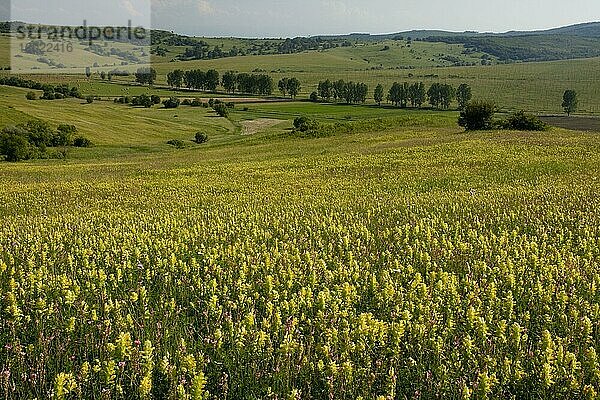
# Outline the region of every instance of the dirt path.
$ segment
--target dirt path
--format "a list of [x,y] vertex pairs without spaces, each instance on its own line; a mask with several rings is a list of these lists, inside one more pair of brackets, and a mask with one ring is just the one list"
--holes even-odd
[[252,135],[263,131],[285,121],[277,119],[259,118],[261,119],[251,120],[241,122],[242,128],[242,135]]

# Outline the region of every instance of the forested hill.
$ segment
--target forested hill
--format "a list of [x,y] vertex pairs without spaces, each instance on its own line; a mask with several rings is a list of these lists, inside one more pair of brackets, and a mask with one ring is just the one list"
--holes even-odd
[[503,62],[544,61],[595,57],[600,56],[600,22],[592,22],[545,30],[533,31],[511,31],[503,33],[480,33],[472,31],[460,32],[452,32],[436,30],[414,30],[382,35],[356,34],[337,36],[324,36],[319,38],[328,39],[342,39],[356,41],[371,42],[385,40],[403,40],[407,39],[454,44],[461,44],[471,51],[486,53],[497,58]]

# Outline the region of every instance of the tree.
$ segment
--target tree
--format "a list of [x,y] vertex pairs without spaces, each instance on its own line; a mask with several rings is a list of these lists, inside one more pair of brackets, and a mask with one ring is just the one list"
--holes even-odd
[[344,80],[341,79],[333,83],[333,88],[332,86],[334,100],[342,100],[344,97],[344,90],[346,85],[344,81]]
[[577,92],[574,90],[566,90],[564,93],[562,106],[565,112],[570,116],[573,112],[577,111],[578,105],[578,99]]
[[314,92],[311,92],[310,97],[309,96],[311,102],[317,103],[319,101],[319,97],[317,92],[316,91],[312,91]]
[[447,84],[433,83],[427,93],[428,98],[431,105],[436,108],[441,108],[448,109],[452,101],[454,100],[456,93],[455,89],[450,85]]
[[402,107],[406,107],[408,100],[408,92],[406,84],[401,84],[397,82],[394,82],[388,93],[387,99],[391,102],[396,106],[400,105]]
[[210,91],[215,92],[219,84],[220,78],[218,71],[211,69],[206,72],[205,76],[204,89]]
[[461,113],[458,120],[458,124],[463,127],[468,131],[480,130],[484,130],[492,128],[492,120],[495,110],[494,103],[477,101],[469,103]]
[[56,134],[53,136],[51,145],[54,147],[63,146],[71,146],[74,142],[74,138],[78,131],[74,125],[62,124],[58,126]]
[[293,77],[295,78],[290,78],[287,83],[287,90],[290,95],[290,97],[295,98],[299,94],[301,87],[300,81],[297,78]]
[[236,89],[237,77],[235,73],[231,71],[229,71],[224,74],[222,78],[222,85],[226,91],[230,93],[234,93]]
[[101,71],[100,76],[102,80],[106,80],[107,75],[105,71]]
[[426,98],[426,93],[424,84],[421,82],[419,83],[415,83],[409,86],[408,91],[408,99],[412,107],[420,107],[425,102]]
[[169,99],[165,99],[163,102],[163,106],[168,109],[171,109],[179,107],[180,103],[180,102],[179,98],[175,97],[170,97]]
[[447,84],[443,84],[442,86],[441,84],[441,104],[442,108],[447,109],[449,108],[453,100],[455,99],[456,95],[456,91],[453,86]]
[[252,75],[250,78],[256,80],[256,87],[258,91],[258,94],[265,95],[271,95],[273,91],[274,85],[273,79],[268,75]]
[[329,102],[333,95],[333,86],[330,80],[326,80],[326,81],[319,82],[318,89],[317,91],[319,96],[320,97],[324,100],[328,102]]
[[85,72],[86,76],[88,79],[90,78],[92,74],[91,72],[91,68],[89,66],[85,68]]
[[32,152],[32,148],[27,138],[27,132],[19,127],[6,127],[0,134],[0,154],[5,156],[6,161],[14,162],[31,158]]
[[155,69],[147,67],[143,67],[138,69],[135,74],[135,78],[137,83],[152,85],[156,79],[157,74]]
[[374,99],[376,103],[380,106],[384,98],[384,89],[382,84],[378,84],[375,89],[374,92]]
[[278,87],[280,92],[281,92],[284,97],[287,96],[288,89],[289,85],[289,79],[287,78],[282,78],[278,83]]
[[146,94],[141,95],[133,98],[132,103],[130,103],[134,106],[139,106],[147,108],[151,108],[154,103],[154,102],[151,97]]
[[457,90],[456,95],[460,110],[464,110],[467,105],[471,100],[472,98],[472,94],[471,87],[467,84],[464,83],[459,86]]
[[201,144],[207,142],[208,140],[209,139],[207,134],[201,132],[197,132],[195,135],[195,140],[194,140],[197,144]]
[[178,69],[173,71],[172,71],[167,74],[167,82],[169,86],[175,88],[179,88],[181,87],[183,83],[184,73],[182,70]]
[[221,103],[214,104],[213,108],[216,113],[221,117],[226,118],[229,116],[229,111],[226,105],[226,104],[219,102]]

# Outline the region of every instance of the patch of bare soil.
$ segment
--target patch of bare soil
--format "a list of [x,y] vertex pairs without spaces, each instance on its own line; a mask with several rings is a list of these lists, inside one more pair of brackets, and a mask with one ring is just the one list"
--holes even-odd
[[595,131],[600,132],[600,118],[594,117],[568,116],[541,116],[540,119],[550,125],[566,129],[582,131]]
[[267,130],[267,129],[285,121],[277,119],[259,118],[261,119],[251,120],[241,122],[242,128],[242,135],[251,135]]

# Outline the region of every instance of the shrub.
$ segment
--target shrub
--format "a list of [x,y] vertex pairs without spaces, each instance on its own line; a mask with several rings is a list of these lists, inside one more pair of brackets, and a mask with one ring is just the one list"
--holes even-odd
[[74,141],[74,146],[83,148],[92,147],[92,142],[88,139],[82,136],[78,136]]
[[33,150],[31,145],[26,138],[27,132],[17,127],[12,127],[10,128],[5,128],[0,135],[0,154],[4,155],[7,162],[8,161],[13,162],[30,159],[32,156]]
[[191,106],[191,101],[188,99],[184,99],[181,104],[181,105],[186,106]]
[[92,104],[94,101],[94,96],[90,95],[89,94],[86,98],[87,105],[88,104]]
[[196,98],[195,97],[191,103],[191,106],[194,107],[199,107],[204,105],[206,103],[204,103],[200,100],[202,99]]
[[178,108],[181,103],[179,99],[175,97],[171,97],[168,99],[164,100],[162,104],[163,104],[165,108],[170,109]]
[[198,144],[206,143],[208,140],[209,139],[207,134],[201,132],[197,132],[195,135],[195,142]]
[[523,111],[518,112],[514,113],[505,120],[501,122],[501,127],[505,129],[517,130],[524,131],[544,131],[548,129],[548,125],[542,121],[535,115],[527,114]]
[[312,119],[302,116],[303,117],[299,117],[295,118],[293,125],[295,130],[299,132],[307,132],[311,130],[317,130],[319,125],[318,122]]
[[151,108],[154,103],[151,97],[145,94],[141,95],[133,98],[132,102],[130,103],[134,106],[141,106],[147,108]]
[[229,111],[226,105],[222,103],[218,103],[213,106],[214,111],[221,117],[227,118],[229,115]]
[[463,127],[468,131],[492,129],[492,120],[495,110],[494,103],[479,101],[469,103],[461,113],[458,120],[458,124]]
[[151,98],[152,103],[155,105],[157,105],[161,103],[161,99],[160,96],[156,95],[152,95]]
[[180,149],[185,147],[185,143],[181,140],[177,139],[174,139],[170,140],[166,143],[168,144],[175,147]]
[[226,102],[226,107],[230,109],[234,109],[235,107],[235,103],[233,102],[228,102],[227,104]]
[[35,92],[31,91],[26,94],[26,99],[29,100],[36,100],[37,98],[37,94]]
[[62,146],[72,146],[74,142],[74,137],[77,132],[77,128],[73,125],[62,124],[58,126],[56,133],[54,134],[51,142],[51,146],[55,147]]
[[312,102],[316,102],[314,103],[318,102],[319,98],[318,100],[318,93],[314,91],[310,94],[310,101]]
[[55,93],[51,91],[45,91],[41,99],[46,100],[55,100]]

